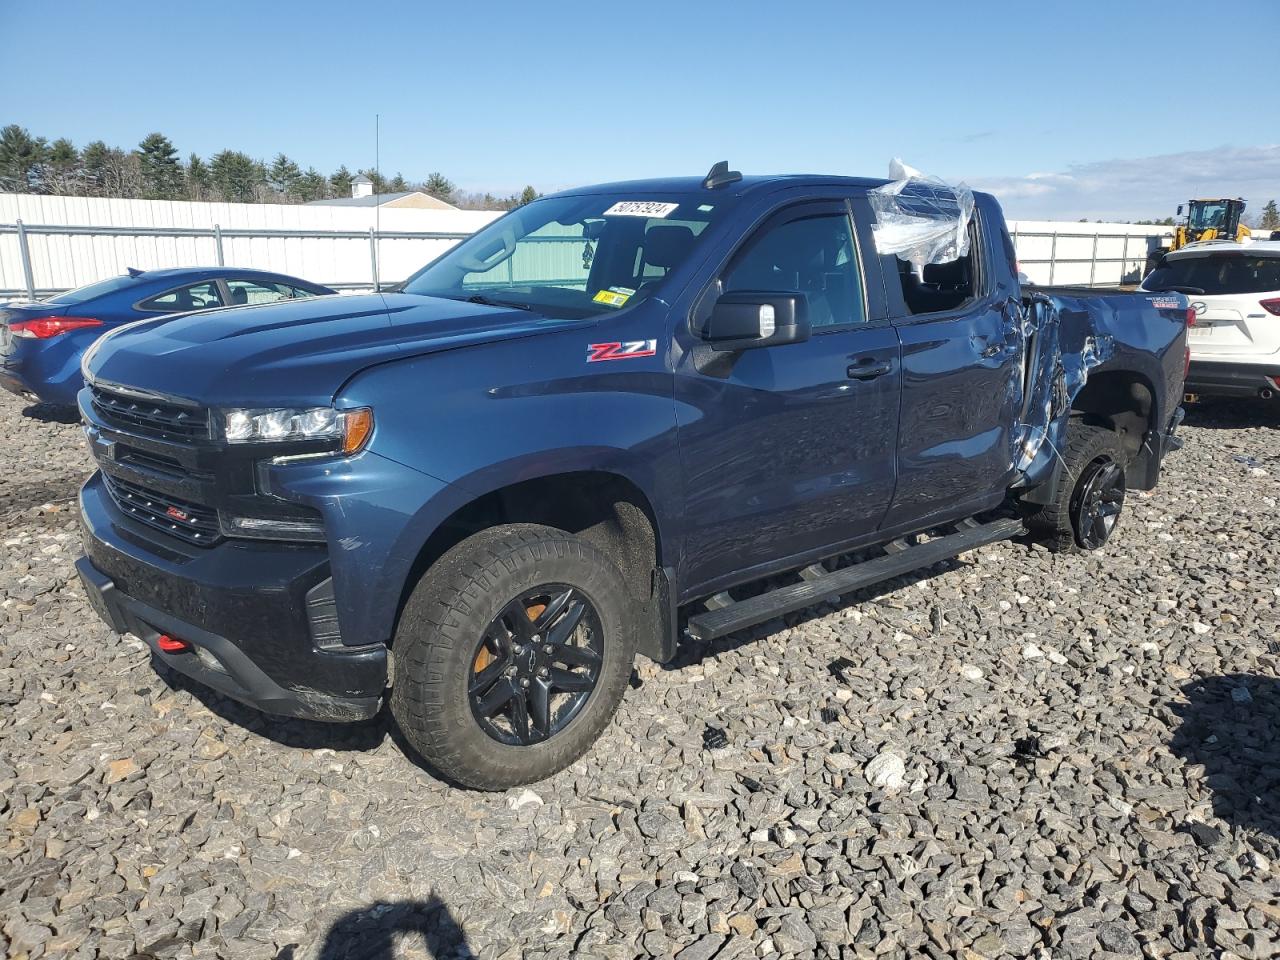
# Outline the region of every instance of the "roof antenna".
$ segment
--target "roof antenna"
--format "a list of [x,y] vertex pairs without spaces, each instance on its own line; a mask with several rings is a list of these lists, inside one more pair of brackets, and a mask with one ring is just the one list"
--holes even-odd
[[380,242],[381,238],[380,227],[380,184],[381,180],[380,169],[380,114],[375,113],[375,150],[374,187],[375,233],[372,268],[373,274],[374,292],[381,295],[380,272]]
[[727,161],[719,161],[713,165],[704,180],[703,185],[706,190],[715,189],[724,185],[742,180],[742,174],[738,171],[729,170]]

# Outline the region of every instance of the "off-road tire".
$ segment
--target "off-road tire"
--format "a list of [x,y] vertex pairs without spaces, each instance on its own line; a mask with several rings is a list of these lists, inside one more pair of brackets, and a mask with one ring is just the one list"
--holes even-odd
[[[393,640],[395,671],[390,702],[392,714],[408,742],[436,772],[454,783],[483,790],[498,790],[545,779],[579,759],[607,728],[625,692],[632,670],[637,634],[629,619],[625,581],[609,558],[586,541],[554,528],[530,524],[510,524],[479,532],[453,547],[426,571],[407,600]],[[474,716],[467,691],[476,644],[500,611],[523,591],[548,583],[568,584],[585,594],[594,606],[604,633],[604,656],[596,686],[564,730],[539,743],[518,746],[501,743],[487,734]]]
[[1052,551],[1064,553],[1086,552],[1090,549],[1081,540],[1073,522],[1072,507],[1090,467],[1102,458],[1109,458],[1123,468],[1127,466],[1128,458],[1119,435],[1113,430],[1074,418],[1068,426],[1067,442],[1062,452],[1064,462],[1063,473],[1053,502],[1042,505],[1022,504],[1022,513],[1029,529],[1044,540]]

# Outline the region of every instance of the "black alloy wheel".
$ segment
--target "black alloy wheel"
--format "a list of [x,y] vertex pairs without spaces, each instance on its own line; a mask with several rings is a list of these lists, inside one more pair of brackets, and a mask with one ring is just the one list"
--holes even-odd
[[505,745],[526,746],[548,740],[566,728],[587,704],[599,681],[604,660],[605,633],[596,607],[580,589],[561,583],[542,585],[521,593],[500,611],[483,633],[474,650],[468,695],[473,717],[489,737]]
[[1126,493],[1125,472],[1123,466],[1107,455],[1090,462],[1078,484],[1071,508],[1072,521],[1078,544],[1088,550],[1098,549],[1106,543],[1117,525]]

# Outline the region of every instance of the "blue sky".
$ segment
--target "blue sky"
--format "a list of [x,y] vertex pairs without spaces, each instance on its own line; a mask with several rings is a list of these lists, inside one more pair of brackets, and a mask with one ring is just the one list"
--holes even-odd
[[[1280,116],[1274,60],[1280,5],[1274,0],[1030,3],[649,2],[645,3],[352,3],[0,0],[0,35],[7,39],[0,82],[0,123],[18,122],[41,136],[134,145],[153,129],[168,134],[183,155],[235,148],[266,159],[281,149],[305,167],[373,166],[373,114],[382,115],[382,170],[417,180],[438,169],[464,188],[507,193],[530,183],[544,191],[602,180],[703,171],[721,157],[748,173],[811,171],[882,175],[895,154],[922,170],[998,191],[1012,216],[1097,217],[1165,216],[1192,193],[1245,195],[1252,213],[1280,191]],[[1231,75],[1213,77],[1225,61]]]

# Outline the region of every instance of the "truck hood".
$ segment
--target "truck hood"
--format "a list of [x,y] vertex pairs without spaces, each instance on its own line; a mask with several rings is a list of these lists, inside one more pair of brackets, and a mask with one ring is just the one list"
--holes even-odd
[[527,311],[404,294],[354,296],[330,296],[159,318],[127,325],[101,339],[86,365],[93,380],[136,387],[210,406],[275,406],[328,404],[348,378],[373,364],[481,342],[523,337],[583,322],[552,319]]

